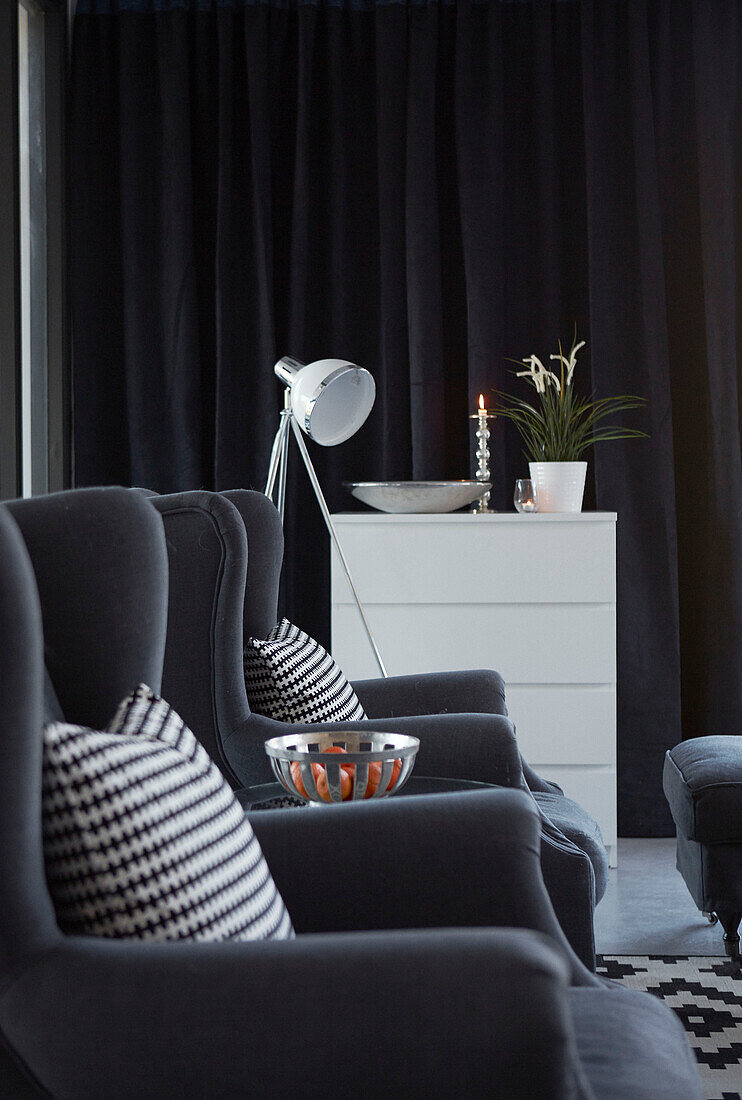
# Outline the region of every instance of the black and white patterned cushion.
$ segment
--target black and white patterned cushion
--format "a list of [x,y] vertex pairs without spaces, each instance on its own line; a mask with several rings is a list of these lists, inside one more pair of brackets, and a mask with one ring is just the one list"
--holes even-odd
[[218,768],[179,716],[143,684],[121,706],[106,732],[54,722],[44,728],[43,827],[46,875],[61,929],[69,933],[148,940],[248,940],[293,938],[294,930],[251,826]]
[[247,695],[253,711],[286,723],[310,723],[360,720],[367,718],[356,693],[335,661],[320,644],[283,618],[265,640],[250,638],[245,646],[244,665]]

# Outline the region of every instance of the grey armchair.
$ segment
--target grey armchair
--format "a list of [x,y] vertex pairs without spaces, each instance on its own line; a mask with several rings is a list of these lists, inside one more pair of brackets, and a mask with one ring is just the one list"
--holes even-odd
[[[44,877],[41,826],[41,726],[46,716],[99,725],[109,717],[121,694],[142,680],[159,689],[166,633],[168,568],[162,526],[148,504],[125,489],[68,492],[0,507],[0,891],[0,1084],[3,1096],[89,1100],[150,1097],[359,1096],[550,1098],[696,1100],[700,1094],[692,1055],[675,1015],[653,998],[610,988],[581,966],[565,942],[545,894],[539,868],[537,811],[521,791],[476,791],[447,796],[391,800],[383,814],[366,804],[251,815],[253,824],[300,934],[286,943],[152,944],[66,936],[58,930]],[[436,923],[483,925],[485,919],[500,928],[435,929]],[[509,889],[493,889],[493,877]]]
[[[263,494],[242,489],[218,494],[195,492],[162,496],[146,493],[164,519],[170,562],[170,615],[163,675],[166,695],[196,731],[237,789],[272,779],[263,746],[265,739],[287,731],[281,723],[251,712],[245,689],[242,658],[244,637],[265,637],[276,623],[279,582],[283,558],[283,534],[277,510]],[[504,683],[495,671],[480,670],[363,681],[354,685],[376,728],[412,733],[422,739],[415,770],[418,775],[471,779],[530,791],[540,809],[542,832],[542,867],[552,903],[574,949],[588,966],[594,966],[593,912],[607,882],[607,859],[597,824],[577,805],[535,774],[520,757],[512,723],[507,718]],[[340,723],[333,729],[356,729],[355,723]]]

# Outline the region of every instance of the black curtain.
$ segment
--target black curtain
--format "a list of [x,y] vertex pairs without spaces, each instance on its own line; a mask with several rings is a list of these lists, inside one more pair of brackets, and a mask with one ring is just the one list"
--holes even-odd
[[[742,8],[740,0],[580,0],[478,3],[267,0],[80,0],[74,27],[71,164],[76,483],[116,482],[168,490],[262,486],[281,396],[271,368],[279,355],[348,357],[373,371],[379,392],[373,414],[356,438],[336,449],[311,448],[332,509],[351,508],[342,480],[468,477],[472,469],[468,415],[480,391],[515,388],[505,356],[546,355],[578,325],[589,347],[580,362],[579,384],[601,395],[632,391],[650,402],[631,422],[650,432],[648,441],[603,444],[591,457],[587,505],[619,512],[619,822],[621,835],[662,835],[670,826],[660,782],[663,751],[684,736],[742,732],[742,480],[739,401],[740,107]],[[328,549],[318,512],[295,454],[290,468],[284,597],[287,614],[322,640],[328,641]],[[510,508],[513,480],[525,467],[518,440],[502,423],[493,430],[494,507]]]

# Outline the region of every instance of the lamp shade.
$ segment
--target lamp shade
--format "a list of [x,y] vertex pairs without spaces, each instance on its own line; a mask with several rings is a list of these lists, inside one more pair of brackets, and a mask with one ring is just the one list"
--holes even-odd
[[292,412],[303,431],[313,440],[322,446],[333,446],[343,442],[355,434],[367,419],[375,401],[375,383],[369,371],[353,363],[339,359],[323,359],[305,365],[289,357],[283,357],[275,366],[275,372],[289,388]]

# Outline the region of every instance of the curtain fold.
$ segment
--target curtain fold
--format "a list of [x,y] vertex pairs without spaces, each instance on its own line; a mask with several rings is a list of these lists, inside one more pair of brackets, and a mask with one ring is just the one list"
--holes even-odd
[[[324,0],[79,0],[74,30],[72,75],[71,204],[76,482],[140,484],[162,491],[263,485],[282,396],[271,369],[279,355],[347,357],[370,368],[378,384],[375,411],[358,435],[337,449],[310,447],[332,510],[350,509],[343,480],[466,477],[474,471],[470,413],[479,392],[520,391],[505,357],[547,356],[577,325],[588,345],[579,362],[577,384],[601,397],[627,391],[648,397],[647,410],[630,416],[651,438],[601,445],[590,458],[587,504],[619,512],[619,824],[621,835],[662,835],[672,828],[661,790],[662,754],[683,736],[742,731],[742,689],[737,672],[742,638],[742,464],[740,459],[739,332],[741,0],[523,0],[519,2]],[[328,543],[298,457],[291,454],[283,609],[307,630],[329,643]],[[527,469],[511,426],[495,423],[492,436],[493,507],[510,509],[513,480]]]
[[617,531],[620,591],[629,586],[636,598],[621,601],[619,613],[619,677],[624,685],[634,684],[634,691],[621,691],[620,722],[635,734],[618,742],[622,820],[640,820],[650,836],[661,827],[667,813],[663,797],[649,797],[658,784],[658,762],[672,737],[681,731],[679,632],[673,436],[658,171],[652,103],[646,4],[607,0],[582,6],[583,92],[586,143],[591,357],[594,385],[598,393],[641,393],[649,400],[643,423],[650,436],[641,446],[596,447],[593,463],[597,502],[610,501],[620,516]]
[[705,435],[708,441],[707,480],[703,490],[705,503],[697,529],[689,536],[699,548],[691,550],[697,568],[702,557],[701,590],[694,598],[687,627],[700,633],[707,643],[697,673],[684,692],[684,705],[689,719],[725,732],[731,723],[738,729],[742,711],[742,680],[733,674],[730,684],[719,672],[719,651],[740,657],[742,642],[742,589],[738,581],[742,553],[742,469],[740,465],[740,439],[739,370],[727,369],[737,365],[740,330],[738,272],[740,240],[740,107],[740,8],[727,0],[715,5],[703,5],[693,0],[693,46],[701,252],[701,275],[704,301],[706,357],[709,367],[706,379],[694,383],[707,386],[708,420]]

